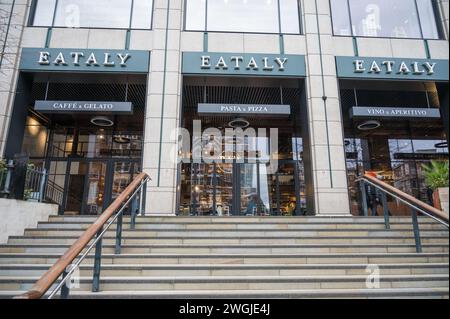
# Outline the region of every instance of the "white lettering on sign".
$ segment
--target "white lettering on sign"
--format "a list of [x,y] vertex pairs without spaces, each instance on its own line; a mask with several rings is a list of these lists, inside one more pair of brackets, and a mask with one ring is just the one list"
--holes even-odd
[[383,117],[400,118],[440,118],[440,114],[439,109],[433,108],[417,108],[395,107],[353,107],[351,113],[353,118],[354,117],[383,118]]
[[203,69],[210,69],[213,67],[218,70],[220,69],[224,70],[228,69],[230,64],[235,70],[240,70],[243,64],[247,70],[258,71],[261,67],[263,71],[271,72],[275,70],[280,71],[284,71],[288,62],[288,58],[282,58],[278,57],[272,60],[268,57],[264,57],[260,60],[255,58],[253,56],[244,61],[244,56],[231,56],[228,61],[221,55],[217,60],[212,61],[211,56],[203,55],[205,56],[201,56],[201,60],[200,67]]
[[397,66],[395,61],[383,61],[380,63],[376,61],[372,61],[368,63],[364,60],[356,60],[353,62],[354,66],[354,73],[373,73],[378,74],[384,72],[388,74],[395,72],[399,74],[409,75],[407,74],[420,75],[425,74],[430,75],[434,75],[437,63],[423,62],[423,63],[415,61],[416,62],[408,63],[401,61]]
[[60,52],[52,58],[50,52],[44,51],[40,51],[39,54],[38,63],[43,66],[52,64],[56,66],[68,66],[70,63],[74,66],[80,66],[82,62],[87,66],[101,66],[100,65],[107,67],[113,67],[117,64],[126,68],[128,60],[132,57],[129,53],[119,53],[114,57],[110,52],[105,52],[101,55],[91,52],[85,55],[85,52],[71,52],[66,55],[62,52]]
[[67,102],[57,102],[53,104],[53,109],[58,110],[110,110],[114,109],[114,105],[110,103],[87,103]]

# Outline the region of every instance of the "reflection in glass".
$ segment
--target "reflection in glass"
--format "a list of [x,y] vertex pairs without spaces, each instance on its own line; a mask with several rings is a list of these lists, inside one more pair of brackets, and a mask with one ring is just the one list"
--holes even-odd
[[427,0],[416,0],[419,13],[420,13],[420,18],[423,35],[423,38],[430,39],[439,39],[439,34],[436,22],[436,17],[433,5],[431,1]]
[[54,7],[55,9],[56,0],[39,0],[36,5],[35,12],[33,19],[33,25],[36,26],[51,26],[52,24]]
[[[440,34],[436,22],[436,17],[432,0],[331,0],[331,5],[334,35],[351,36],[402,38],[415,38],[440,39]],[[349,17],[348,11],[352,12]]]
[[55,26],[66,27],[114,28],[129,28],[130,24],[131,0],[114,1],[102,0],[93,1],[87,0],[59,0],[55,16]]
[[355,35],[359,36],[380,37],[409,38],[420,38],[421,36],[419,21],[415,5],[414,0],[403,0],[399,1],[385,0],[350,0],[351,19],[353,24]]
[[[207,31],[273,33],[291,33],[296,34],[300,33],[299,12],[299,5],[298,0],[285,0],[281,1],[275,0],[194,0],[186,2],[186,15],[185,30]],[[207,22],[205,26],[205,13]]]
[[153,0],[129,0],[115,1],[99,0],[95,1],[85,0],[58,0],[55,13],[56,0],[38,0],[33,19],[33,26],[50,26],[74,28],[78,28],[82,27],[86,28],[141,29],[150,29],[152,21]]
[[350,21],[349,13],[348,4],[347,0],[331,0],[330,5],[331,3],[332,20],[334,33],[335,35],[348,36],[352,35]]

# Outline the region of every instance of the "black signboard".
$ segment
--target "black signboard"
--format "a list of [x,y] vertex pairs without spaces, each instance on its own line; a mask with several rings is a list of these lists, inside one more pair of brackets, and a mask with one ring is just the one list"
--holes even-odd
[[85,113],[119,113],[132,114],[133,110],[132,102],[118,102],[86,101],[58,101],[36,100],[35,103],[35,110],[40,112],[47,113],[72,113],[76,112]]
[[353,118],[357,118],[378,119],[382,118],[397,119],[440,119],[441,117],[440,110],[437,108],[416,108],[394,107],[375,107],[377,106],[369,107],[359,107],[353,107],[350,111],[350,116]]
[[449,158],[449,153],[395,153],[394,155],[394,159],[399,160],[448,160]]

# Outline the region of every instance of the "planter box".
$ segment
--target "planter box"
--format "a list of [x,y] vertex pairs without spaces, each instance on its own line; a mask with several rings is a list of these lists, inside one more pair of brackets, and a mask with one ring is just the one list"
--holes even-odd
[[443,187],[444,188],[439,188],[435,190],[433,194],[434,206],[439,209],[443,211],[448,215],[449,213],[449,188]]
[[439,188],[439,196],[440,200],[441,208],[448,216],[449,214],[449,189],[448,187],[446,188]]

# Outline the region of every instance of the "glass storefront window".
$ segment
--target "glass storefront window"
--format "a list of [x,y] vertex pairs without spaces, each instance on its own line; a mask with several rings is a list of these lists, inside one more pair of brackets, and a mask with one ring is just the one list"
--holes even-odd
[[234,0],[190,0],[186,2],[186,14],[185,29],[193,31],[245,32],[264,33],[287,33],[296,34],[300,33],[299,12],[299,4],[297,0]]
[[124,29],[150,29],[152,21],[153,0],[132,0],[114,1],[100,0],[96,1],[84,0],[37,0],[34,12],[32,25],[35,26],[79,28],[101,28]]
[[334,35],[351,36],[401,38],[416,38],[439,39],[440,35],[438,29],[433,4],[431,0],[330,0],[333,20]]
[[133,5],[132,23],[131,28],[134,29],[151,29],[152,23],[153,1],[145,0],[134,0]]
[[331,0],[330,4],[331,6],[332,18],[334,34],[344,36],[351,36],[352,34],[349,13],[348,4],[347,0],[343,1],[337,0]]
[[436,23],[436,17],[433,5],[430,0],[416,0],[419,13],[420,13],[420,19],[423,35],[424,38],[431,39],[439,39],[439,32]]
[[[371,130],[362,130],[357,127],[367,119],[350,118],[349,113],[350,109],[357,104],[356,99],[363,105],[379,105],[385,107],[400,105],[437,108],[441,107],[438,96],[427,101],[425,92],[433,98],[437,93],[431,84],[427,92],[421,84],[414,83],[407,85],[389,83],[383,84],[379,83],[370,85],[380,88],[368,90],[368,84],[351,84],[347,87],[347,82],[342,81],[341,85],[346,88],[341,90],[341,98],[344,120],[346,161],[351,210],[354,215],[362,214],[360,185],[357,181],[358,177],[369,172],[374,172],[384,181],[398,189],[409,194],[426,203],[432,204],[432,190],[426,185],[423,170],[423,165],[428,165],[432,160],[447,161],[449,154],[447,141],[442,120],[425,120],[385,118],[377,119],[381,124],[379,128]],[[389,196],[388,203],[390,212],[394,215],[406,215],[410,212],[405,205],[401,205]],[[351,90],[350,85],[354,85],[365,88]]]
[[300,34],[299,13],[299,4],[297,0],[283,0],[279,1],[280,5],[280,15],[281,33],[290,34],[288,33],[295,34]]
[[53,14],[55,6],[57,0],[38,0],[36,4],[36,6],[32,24],[35,26],[51,26],[53,22]]
[[185,30],[205,30],[206,0],[190,0],[186,2],[186,11]]
[[22,151],[26,153],[31,157],[41,157],[45,156],[47,139],[48,136],[46,127],[42,125],[36,120],[34,118],[28,117],[24,135]]

